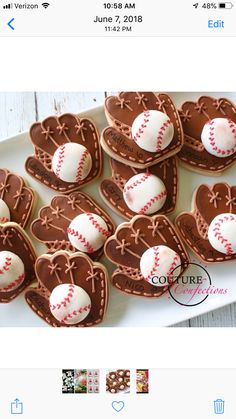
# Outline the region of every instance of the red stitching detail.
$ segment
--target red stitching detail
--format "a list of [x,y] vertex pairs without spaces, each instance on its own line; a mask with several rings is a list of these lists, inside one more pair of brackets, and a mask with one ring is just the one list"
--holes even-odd
[[0,223],[5,223],[9,221],[10,220],[6,217],[0,217]]
[[63,324],[69,319],[71,319],[78,314],[81,314],[84,310],[85,312],[90,310],[91,309],[91,305],[89,303],[89,305],[82,307],[78,308],[80,309],[75,310],[71,313],[70,313],[63,318],[60,322]]
[[86,148],[82,154],[81,158],[78,164],[78,167],[76,177],[76,182],[80,182],[82,178],[83,172],[83,167],[85,163],[87,156],[88,158],[89,152]]
[[103,235],[107,237],[111,236],[110,235],[110,232],[100,226],[99,224],[94,218],[92,213],[85,213],[89,218],[89,219],[92,223],[95,228]]
[[0,269],[0,274],[4,274],[7,270],[8,271],[11,265],[12,258],[10,257],[6,257],[5,260],[4,264],[1,270]]
[[[210,145],[211,145],[213,150],[222,155],[227,155],[235,152],[236,150],[236,143],[235,145],[232,149],[224,150],[221,149],[216,145],[214,129],[215,131],[215,129],[213,120],[212,120],[208,122],[209,127],[210,125],[209,131],[210,129],[209,137]],[[236,140],[236,130],[235,130],[233,121],[228,118],[227,117],[227,121],[235,140]]]
[[138,140],[144,132],[144,130],[147,126],[148,121],[149,123],[150,112],[149,110],[148,110],[143,113],[144,117],[143,122],[137,132],[134,136],[133,138],[136,143]]
[[59,179],[60,172],[65,155],[65,144],[64,144],[59,147],[59,151],[58,160],[55,172],[56,175]]
[[164,122],[159,131],[157,135],[157,141],[156,152],[160,152],[161,150],[161,146],[163,141],[163,137],[166,129],[171,124],[171,120],[169,119],[165,122]]
[[141,209],[138,214],[145,214],[145,213],[151,206],[151,205],[160,199],[165,198],[163,197],[167,196],[167,191],[162,191],[161,193],[155,196],[148,201]]
[[131,189],[133,189],[137,186],[141,184],[147,180],[151,174],[152,173],[146,172],[148,173],[144,173],[142,177],[138,180],[132,183],[132,184],[125,187],[123,192],[125,193]]
[[152,267],[150,274],[144,279],[147,280],[147,281],[152,278],[156,271],[156,270],[159,266],[159,251],[158,247],[153,247],[154,255],[154,264],[153,269]]
[[167,273],[167,278],[169,278],[169,277],[172,273],[175,268],[176,268],[177,264],[179,261],[179,256],[176,252],[172,263],[170,267],[168,272]]
[[75,289],[75,288],[73,284],[70,284],[68,291],[68,293],[64,299],[59,303],[55,305],[50,304],[50,309],[52,310],[59,309],[63,306],[64,307],[68,306],[66,305],[71,302],[71,297],[72,299]]
[[235,221],[235,218],[232,215],[228,216],[224,216],[223,218],[217,219],[220,221],[216,223],[215,224],[216,227],[213,229],[214,235],[217,239],[225,248],[227,253],[225,254],[230,255],[234,254],[233,253],[232,244],[228,242],[228,240],[223,237],[221,232],[221,228],[224,221]]
[[94,249],[93,248],[85,238],[84,236],[83,236],[77,231],[68,227],[67,229],[67,233],[72,235],[76,237],[78,241],[79,241],[84,245],[87,250],[88,253],[93,253],[94,251]]
[[9,291],[13,289],[17,288],[17,286],[21,284],[23,281],[25,277],[25,271],[24,273],[20,275],[17,279],[7,286],[3,288],[0,288],[0,291]]

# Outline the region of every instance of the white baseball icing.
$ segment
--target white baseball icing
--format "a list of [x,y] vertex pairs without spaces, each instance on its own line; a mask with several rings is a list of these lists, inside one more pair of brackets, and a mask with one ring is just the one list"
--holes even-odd
[[147,110],[137,116],[133,122],[131,131],[133,140],[136,142],[139,147],[147,151],[155,153],[164,150],[171,142],[173,138],[174,134],[174,127],[168,115],[160,111],[154,110]]
[[10,221],[10,211],[6,203],[1,198],[0,201],[0,223],[4,223]]
[[231,155],[236,152],[236,124],[227,118],[216,118],[211,120],[205,124],[202,131],[201,138],[203,144],[206,150],[211,154],[220,158],[224,158]]
[[14,253],[9,251],[1,251],[0,254],[0,292],[8,292],[12,291],[20,286],[24,280],[25,276],[25,272],[24,265],[20,257]]
[[62,180],[66,182],[80,182],[87,177],[92,167],[92,159],[90,154],[86,147],[80,144],[71,142],[70,143],[66,143],[59,147],[54,154],[52,160],[52,169],[56,176]]
[[236,253],[236,215],[229,213],[222,213],[213,219],[209,226],[208,233],[208,238],[211,245],[214,249],[218,251],[227,255],[231,255]]
[[124,187],[123,192],[123,197],[126,204],[132,211],[138,214],[152,214],[160,210],[163,206],[166,200],[167,195],[167,191],[165,186],[161,179],[154,175],[149,173],[141,173],[134,176],[128,180]]
[[140,270],[145,280],[151,284],[155,286],[162,287],[167,286],[173,281],[172,274],[174,277],[179,275],[181,271],[181,260],[178,254],[170,248],[163,245],[158,245],[150,248],[144,252],[141,258],[140,263]]
[[107,238],[110,234],[106,223],[103,218],[93,213],[83,213],[74,218],[71,222],[68,229],[68,237],[72,245],[77,249],[83,252],[92,253],[97,250],[103,246]]
[[49,299],[50,305],[50,310],[52,314],[60,323],[73,325],[82,322],[88,315],[91,309],[91,300],[87,292],[82,288],[76,285],[70,284],[60,284],[54,288],[51,294]]

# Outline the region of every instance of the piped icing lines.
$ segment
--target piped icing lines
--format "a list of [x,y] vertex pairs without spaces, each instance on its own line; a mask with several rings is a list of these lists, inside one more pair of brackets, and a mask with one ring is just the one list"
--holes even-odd
[[150,111],[148,110],[144,112],[143,113],[143,120],[138,128],[137,132],[133,134],[133,139],[136,143],[140,138],[141,140],[141,134],[144,134],[144,130],[147,128],[147,124],[148,124],[150,120],[149,121],[150,115]]

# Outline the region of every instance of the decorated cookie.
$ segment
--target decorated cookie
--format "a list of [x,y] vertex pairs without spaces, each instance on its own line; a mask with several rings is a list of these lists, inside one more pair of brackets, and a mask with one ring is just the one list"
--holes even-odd
[[108,97],[105,102],[105,113],[110,126],[103,131],[101,137],[101,144],[106,153],[112,158],[130,166],[143,169],[151,166],[179,152],[183,144],[183,134],[180,119],[177,111],[170,97],[165,94],[157,94],[150,92],[123,92],[116,96]]
[[35,200],[35,194],[31,188],[27,187],[22,177],[12,173],[6,169],[0,169],[0,225],[10,221],[14,222],[18,224],[24,229],[27,225],[29,220],[32,213]]
[[104,179],[101,183],[100,188],[100,193],[106,204],[125,219],[129,219],[138,214],[154,215],[155,214],[166,214],[172,212],[175,208],[177,196],[177,185],[178,181],[177,162],[175,157],[171,157],[147,169],[137,169],[124,164],[112,159],[110,161],[112,173],[112,177]]
[[91,308],[91,300],[87,292],[82,288],[76,285],[72,284],[60,284],[54,288],[49,298],[49,305],[51,313],[62,325],[72,325],[80,323],[87,317],[90,312]]
[[8,222],[3,225],[0,225],[0,303],[7,303],[11,301],[21,293],[35,279],[34,266],[36,255],[32,244],[23,229],[17,224],[13,222]]
[[26,292],[25,297],[27,302],[33,311],[50,325],[56,327],[62,326],[67,327],[75,326],[78,327],[86,327],[96,325],[102,321],[106,312],[108,296],[108,283],[107,272],[104,266],[99,263],[94,262],[86,255],[80,252],[70,253],[63,251],[59,251],[51,255],[43,255],[38,258],[36,262],[35,269],[38,282],[37,288],[29,288]]
[[223,262],[236,259],[236,186],[231,187],[225,183],[218,183],[212,186],[204,185],[199,186],[194,195],[193,202],[193,208],[191,212],[185,212],[179,215],[176,219],[176,225],[183,239],[197,256],[205,262],[209,263],[214,262]]
[[106,212],[93,200],[87,195],[81,192],[75,192],[67,196],[60,195],[54,197],[49,205],[42,208],[39,212],[39,217],[32,222],[31,229],[32,233],[36,239],[43,243],[47,246],[50,253],[53,253],[58,250],[65,250],[74,252],[78,250],[87,253],[93,260],[97,260],[102,256],[104,243],[111,234],[113,234],[115,227],[113,222]]
[[204,172],[213,175],[219,175],[236,161],[236,107],[226,98],[216,99],[207,97],[200,97],[197,102],[185,102],[179,112],[181,118],[184,134],[184,145],[178,155],[179,158],[186,167],[197,172]]
[[160,297],[185,270],[188,264],[188,257],[180,238],[174,227],[168,219],[162,215],[151,216],[137,215],[129,222],[124,223],[117,227],[115,234],[108,239],[105,245],[105,254],[110,261],[118,265],[112,276],[112,284],[121,291],[125,293],[138,296],[155,298]]
[[59,147],[54,154],[52,160],[52,169],[54,173],[61,180],[70,183],[74,182],[79,183],[87,177],[91,170],[92,166],[92,159],[88,149],[84,146],[80,144],[71,142],[72,143],[67,143]]
[[96,214],[90,212],[86,212],[75,217],[71,222],[67,230],[68,237],[71,244],[77,249],[83,252],[88,253],[93,253],[102,248],[106,240],[111,234],[106,223],[102,217]]
[[97,129],[92,121],[86,118],[81,118],[72,114],[65,114],[58,117],[54,116],[46,118],[44,121],[34,123],[30,130],[30,137],[35,149],[35,155],[28,157],[25,164],[26,170],[30,175],[43,184],[56,191],[64,194],[68,194],[79,189],[94,180],[100,175],[102,168],[102,157]]
[[132,125],[131,132],[131,137],[141,149],[148,151],[153,153],[160,152],[166,149],[172,141],[174,136],[174,127],[172,122],[167,114],[161,111],[157,110],[146,110],[137,116],[134,121]]

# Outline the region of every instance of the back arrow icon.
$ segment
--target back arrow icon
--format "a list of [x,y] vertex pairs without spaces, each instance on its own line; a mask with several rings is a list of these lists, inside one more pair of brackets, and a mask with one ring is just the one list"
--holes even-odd
[[15,19],[13,17],[7,24],[12,30],[16,30],[15,29],[12,25],[12,24]]

